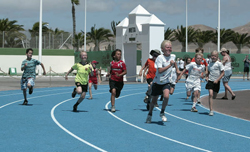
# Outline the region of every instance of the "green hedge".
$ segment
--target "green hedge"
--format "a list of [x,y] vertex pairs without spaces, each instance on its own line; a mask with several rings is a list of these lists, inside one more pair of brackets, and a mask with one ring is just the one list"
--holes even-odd
[[[42,55],[47,56],[74,56],[74,50],[71,50],[67,49],[69,50],[49,49],[43,49],[42,51]],[[26,49],[22,48],[0,48],[0,55],[25,55],[26,53]],[[38,49],[32,49],[34,50],[33,55],[38,55]]]

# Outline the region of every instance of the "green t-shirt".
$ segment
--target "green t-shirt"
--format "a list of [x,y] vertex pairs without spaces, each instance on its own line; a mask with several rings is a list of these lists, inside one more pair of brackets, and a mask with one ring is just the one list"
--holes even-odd
[[91,73],[91,70],[89,68],[90,66],[93,70],[93,68],[91,64],[82,65],[81,63],[75,63],[72,67],[72,69],[77,70],[77,74],[75,80],[75,82],[78,82],[82,84],[82,85],[86,85],[88,83],[89,73]]
[[36,71],[36,66],[41,64],[41,62],[35,59],[30,59],[32,60],[24,60],[22,63],[21,68],[24,67],[25,63],[27,63],[27,65],[24,70],[22,77],[24,78],[28,78],[33,77],[31,78],[36,78],[36,73],[35,69]]

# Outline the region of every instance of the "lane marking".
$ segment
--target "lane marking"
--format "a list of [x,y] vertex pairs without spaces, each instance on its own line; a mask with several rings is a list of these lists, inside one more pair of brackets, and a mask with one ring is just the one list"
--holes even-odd
[[[108,113],[117,119],[127,124],[140,130],[151,134],[167,140],[183,145],[189,147],[199,150],[209,152],[211,151],[204,149],[188,144],[172,139],[161,135],[150,131],[142,128],[126,121],[115,115],[111,112],[109,111],[108,106],[109,105],[111,101],[109,101],[105,106],[106,109]],[[125,97],[134,95],[144,93],[146,92],[139,92],[141,93],[136,93],[128,95],[127,95],[120,97],[117,99],[115,100],[118,100]]]

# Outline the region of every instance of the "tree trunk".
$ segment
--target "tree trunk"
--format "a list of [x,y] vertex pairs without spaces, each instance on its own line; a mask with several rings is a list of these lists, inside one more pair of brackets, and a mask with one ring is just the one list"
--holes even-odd
[[77,44],[75,38],[76,30],[76,26],[75,13],[75,8],[73,2],[72,4],[72,12],[73,26],[73,44],[74,50],[78,52],[79,50],[78,46],[75,44]]

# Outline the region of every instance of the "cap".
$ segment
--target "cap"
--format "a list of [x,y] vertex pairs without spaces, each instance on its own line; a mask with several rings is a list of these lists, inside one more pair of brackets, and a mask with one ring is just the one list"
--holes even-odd
[[152,50],[150,51],[150,55],[154,56],[152,55],[155,53],[157,53],[159,55],[162,53],[157,49]]
[[220,51],[220,53],[223,52],[227,52],[227,49],[226,48],[222,48]]
[[97,64],[100,63],[94,60],[90,63],[95,64]]

